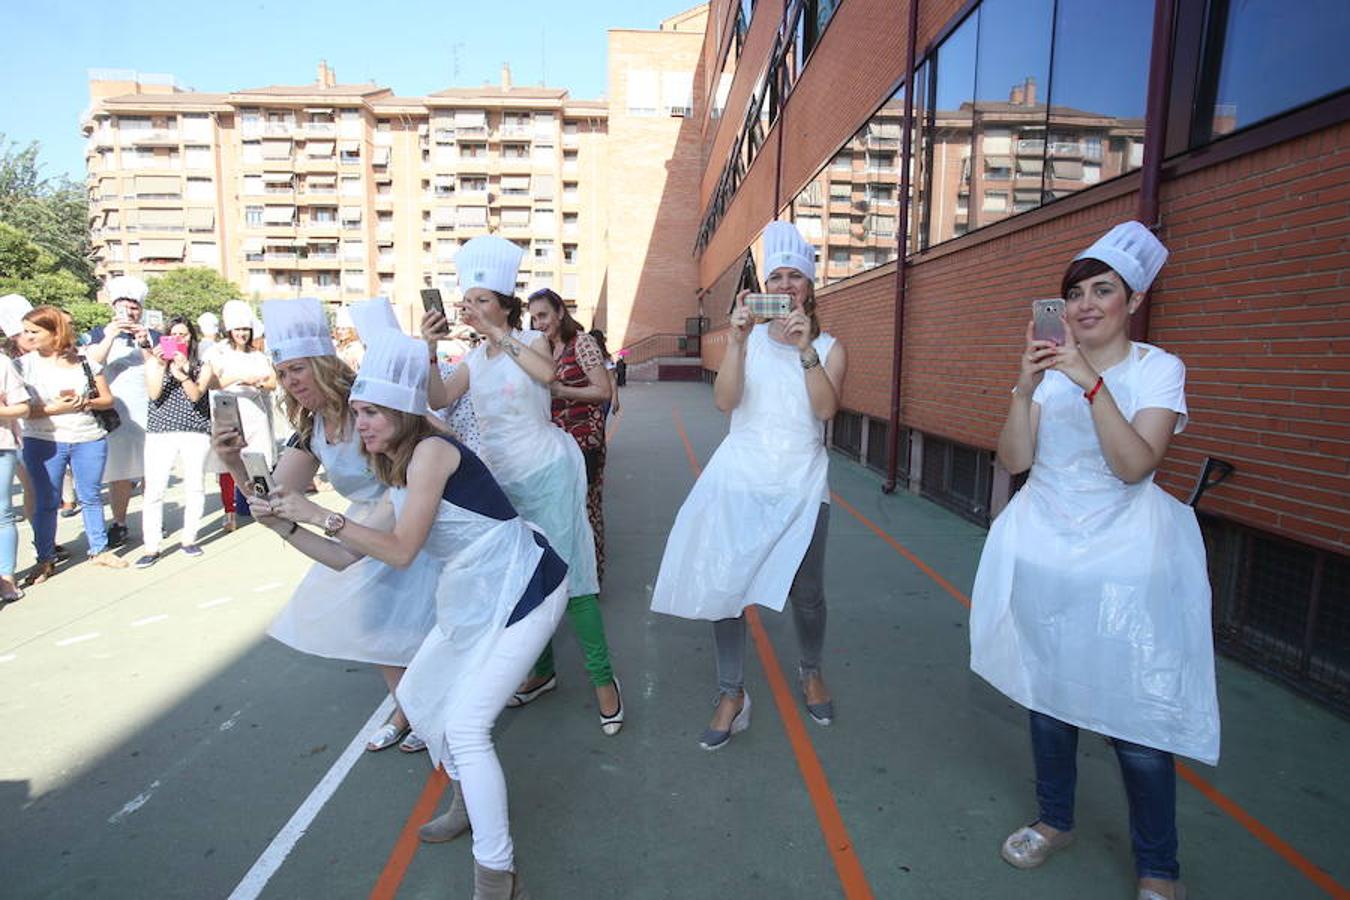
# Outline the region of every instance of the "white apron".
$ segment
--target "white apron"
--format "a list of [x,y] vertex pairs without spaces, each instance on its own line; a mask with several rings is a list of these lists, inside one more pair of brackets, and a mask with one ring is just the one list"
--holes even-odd
[[[1214,764],[1219,756],[1220,728],[1214,675],[1209,586],[1204,545],[1194,513],[1148,479],[1128,485],[1115,476],[1102,454],[1088,404],[1077,390],[1050,395],[1040,412],[1035,459],[1027,482],[993,523],[982,554],[974,586],[970,630],[972,670],[1019,704],[1082,728]],[[1162,353],[1156,348],[1134,344],[1127,359],[1102,375],[1127,421],[1137,412],[1141,352]]]
[[[273,431],[271,393],[246,384],[235,384],[221,390],[236,396],[242,425],[244,430],[245,450],[264,454],[270,467],[276,458],[276,444]],[[209,360],[220,377],[259,376],[268,374],[273,370],[266,354],[258,352],[244,353],[221,344],[214,348]],[[218,474],[229,471],[213,451],[208,458],[207,472]]]
[[120,426],[107,434],[107,457],[103,478],[104,483],[142,478],[144,474],[144,449],[148,411],[148,395],[144,372],[144,360],[141,350],[128,335],[119,335],[113,342],[103,366],[103,372],[114,398],[114,407],[120,418]]
[[[464,358],[470,373],[470,395],[478,422],[481,457],[521,516],[542,530],[552,546],[568,565],[571,597],[599,593],[594,540],[586,508],[586,479],[584,459],[574,439],[551,422],[551,393],[504,353],[488,359],[485,342]],[[516,331],[512,335],[526,346],[542,335],[539,331]]]
[[[394,666],[407,666],[435,622],[434,588],[440,569],[436,561],[420,553],[407,568],[398,569],[369,556],[338,572],[318,563],[311,567],[288,603],[268,629],[269,635],[299,651],[323,657]],[[344,514],[350,521],[370,525],[385,501],[386,487],[375,479],[361,453],[354,429],[347,439],[333,445],[326,442],[321,415],[315,417],[310,452],[318,459],[335,490],[352,503]],[[383,522],[374,527],[389,527]]]
[[[535,576],[546,551],[527,522],[493,493],[498,489],[481,462],[461,445],[463,460],[447,484],[447,492],[460,495],[453,501],[443,496],[421,554],[433,560],[438,579],[434,587],[436,621],[396,689],[396,695],[415,732],[427,741],[434,764],[442,765],[450,758],[445,730],[456,719],[464,698],[476,689],[474,675],[491,656],[511,616]],[[389,488],[388,495],[400,515],[406,500],[407,488]],[[570,590],[565,573],[549,595]],[[555,603],[555,628],[566,604]]]
[[[781,612],[793,580],[810,543],[822,502],[828,502],[828,460],[822,422],[813,415],[797,348],[770,339],[767,325],[757,325],[748,336],[742,397],[731,418],[730,429],[682,505],[668,539],[654,591],[651,610],[690,619],[717,620],[739,616],[744,608],[754,603]],[[812,342],[823,363],[836,340],[824,332]]]

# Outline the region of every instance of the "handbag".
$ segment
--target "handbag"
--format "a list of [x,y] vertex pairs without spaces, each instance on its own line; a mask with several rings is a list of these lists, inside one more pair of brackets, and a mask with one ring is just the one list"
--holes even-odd
[[[115,431],[122,424],[120,416],[114,407],[103,410],[88,410],[102,428],[108,433]],[[87,360],[81,359],[81,363],[89,386],[88,395],[97,396],[97,389],[91,368]]]

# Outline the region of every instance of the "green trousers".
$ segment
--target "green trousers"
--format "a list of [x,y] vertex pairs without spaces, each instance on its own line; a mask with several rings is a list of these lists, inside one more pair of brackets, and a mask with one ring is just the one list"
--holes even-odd
[[[582,647],[585,667],[593,686],[598,687],[614,683],[614,678],[597,594],[589,594],[569,598],[566,614]],[[548,678],[555,674],[555,667],[551,640],[545,647],[533,668],[532,677],[536,679]]]

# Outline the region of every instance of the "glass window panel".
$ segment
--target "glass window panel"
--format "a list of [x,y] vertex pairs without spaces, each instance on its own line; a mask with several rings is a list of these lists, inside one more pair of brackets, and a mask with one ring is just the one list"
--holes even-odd
[[935,61],[930,67],[933,83],[930,87],[931,108],[927,112],[924,134],[924,188],[928,195],[921,200],[925,213],[925,229],[918,249],[947,240],[964,231],[967,223],[955,213],[958,199],[970,193],[970,164],[976,67],[976,54],[980,12],[977,8],[937,49]]
[[1208,115],[1209,137],[1215,138],[1350,86],[1350,58],[1344,46],[1350,19],[1350,7],[1342,0],[1303,0],[1294,4],[1285,0],[1232,0],[1211,5],[1212,14],[1226,9],[1226,20],[1214,23],[1223,30],[1213,38],[1222,41],[1213,106]]

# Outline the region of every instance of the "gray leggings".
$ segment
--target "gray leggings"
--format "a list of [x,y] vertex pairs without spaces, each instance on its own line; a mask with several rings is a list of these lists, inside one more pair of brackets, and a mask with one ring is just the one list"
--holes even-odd
[[[792,583],[789,594],[801,655],[800,670],[804,675],[819,672],[825,634],[827,614],[823,586],[825,550],[828,527],[829,503],[821,503],[810,543]],[[719,688],[722,693],[739,693],[743,690],[746,647],[746,621],[743,613],[739,617],[718,620],[713,623],[716,652]]]

